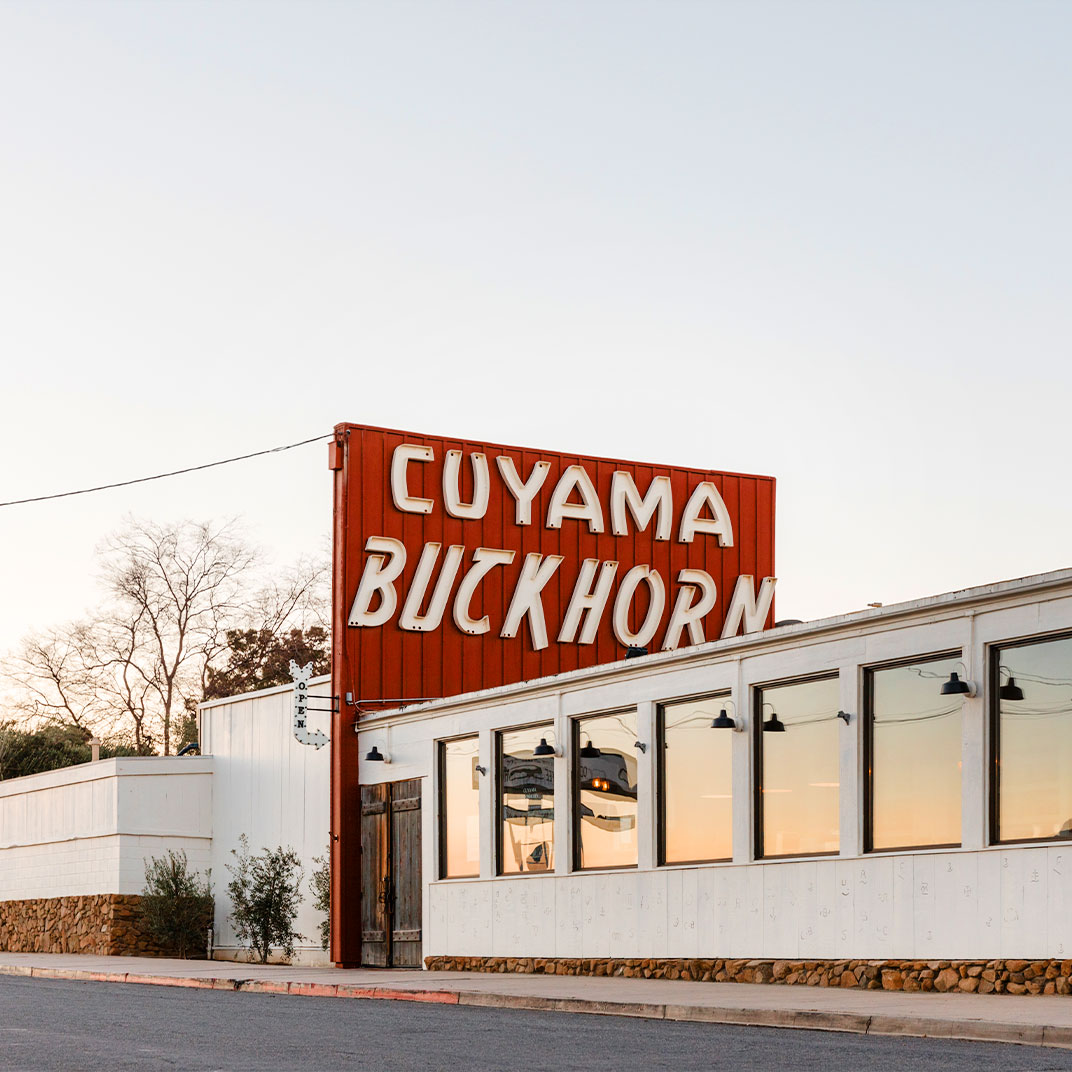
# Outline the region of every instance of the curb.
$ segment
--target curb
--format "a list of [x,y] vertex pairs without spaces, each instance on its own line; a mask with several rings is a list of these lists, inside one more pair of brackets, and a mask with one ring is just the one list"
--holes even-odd
[[401,1001],[476,1007],[620,1016],[671,1021],[830,1031],[871,1035],[923,1037],[963,1041],[997,1042],[1072,1049],[1072,1027],[1010,1023],[979,1020],[949,1020],[921,1017],[782,1009],[765,1009],[623,1002],[501,994],[459,990],[407,990],[390,988],[216,977],[194,978],[90,971],[0,964],[0,975],[71,981],[118,983],[279,995]]

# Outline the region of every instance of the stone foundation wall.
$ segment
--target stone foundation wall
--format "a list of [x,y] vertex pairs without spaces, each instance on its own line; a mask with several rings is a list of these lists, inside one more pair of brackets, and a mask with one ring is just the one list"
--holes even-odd
[[165,952],[142,933],[139,923],[137,907],[141,897],[133,895],[102,894],[21,900],[0,901],[0,950],[14,952],[80,953],[87,954],[161,956]]
[[426,956],[425,965],[430,970],[532,973],[678,979],[703,981],[918,991],[1072,995],[1072,960],[908,961],[811,961],[699,959],[578,959]]

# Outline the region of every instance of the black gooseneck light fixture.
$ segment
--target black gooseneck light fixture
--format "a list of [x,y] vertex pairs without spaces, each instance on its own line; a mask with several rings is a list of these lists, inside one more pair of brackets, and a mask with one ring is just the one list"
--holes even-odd
[[1002,700],[1015,701],[1022,701],[1025,697],[1023,689],[1015,683],[1015,679],[1010,669],[1002,665],[999,669],[999,679],[1002,672],[1008,674],[1008,679],[1006,683],[999,688],[999,698]]
[[[978,691],[974,682],[965,678],[961,679],[957,672],[953,671],[947,681],[942,684],[940,691],[941,696],[951,696],[962,695],[973,698]],[[955,664],[960,666],[967,672],[964,662],[959,661]]]
[[538,745],[534,749],[532,754],[536,757],[544,757],[557,755],[556,749],[547,742],[546,738],[541,738]]
[[592,744],[589,738],[586,744],[579,749],[578,755],[584,759],[592,759],[599,758],[601,754],[600,750]]
[[[719,712],[718,716],[712,721],[711,728],[737,730],[737,725],[735,718],[728,715],[724,706]],[[735,709],[732,699],[726,698],[723,702],[729,705]]]
[[762,728],[763,732],[776,732],[780,733],[785,732],[786,728],[784,723],[780,720],[773,704],[769,702],[763,702],[761,709],[770,707],[771,711],[770,717],[762,723]]
[[374,744],[372,748],[364,757],[366,761],[375,762],[386,762],[385,757],[379,750],[377,746]]

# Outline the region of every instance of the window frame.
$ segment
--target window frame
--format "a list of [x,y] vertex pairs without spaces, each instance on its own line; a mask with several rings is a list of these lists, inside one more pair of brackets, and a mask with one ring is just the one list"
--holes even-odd
[[986,683],[988,688],[986,725],[988,733],[986,770],[989,784],[987,790],[989,826],[987,844],[991,846],[1010,846],[1030,844],[1070,844],[1070,839],[1057,836],[1034,838],[1000,839],[1000,674],[1001,652],[1005,650],[1036,645],[1056,641],[1072,639],[1072,631],[1067,629],[1052,633],[1033,635],[1029,637],[989,643],[986,648]]
[[571,852],[570,873],[596,873],[604,871],[639,871],[639,774],[638,779],[637,819],[637,859],[635,863],[618,865],[581,866],[581,820],[580,783],[578,755],[580,747],[581,724],[586,721],[621,714],[632,714],[637,720],[637,728],[639,732],[639,712],[637,708],[625,706],[575,716],[570,719],[570,773],[571,819],[570,844]]
[[[503,735],[525,730],[548,727],[556,738],[554,720],[543,720],[536,722],[494,729],[494,751],[495,759],[494,768],[495,780],[493,786],[495,797],[493,810],[495,826],[495,877],[516,878],[539,878],[554,873],[554,867],[542,872],[507,872],[503,870],[503,823],[502,812],[503,804],[502,779]],[[557,833],[558,827],[556,814],[553,821],[552,841],[557,861]],[[553,785],[553,795],[557,772],[552,765]],[[560,749],[556,739],[555,749]],[[551,756],[553,764],[557,756]]]
[[[477,740],[477,759],[479,764],[479,733],[468,733],[436,740],[437,756],[437,800],[438,820],[437,841],[438,864],[436,871],[438,881],[471,880],[480,878],[479,841],[477,868],[476,874],[458,875],[447,875],[447,802],[446,753],[447,745],[466,740]],[[477,812],[479,824],[479,802]]]
[[838,857],[841,851],[840,814],[839,809],[839,848],[835,850],[782,854],[763,854],[764,819],[762,794],[763,782],[762,695],[765,690],[824,680],[840,680],[840,669],[835,669],[784,679],[776,679],[750,685],[751,701],[749,705],[751,712],[753,747],[752,794],[753,812],[753,857],[755,862],[774,860],[784,860]]
[[[963,649],[951,649],[943,651],[890,660],[862,667],[863,675],[863,740],[862,744],[863,778],[863,855],[873,854],[934,851],[963,848],[963,805],[961,811],[961,839],[957,842],[923,845],[911,845],[877,848],[873,845],[874,800],[874,674],[881,671],[946,659],[963,660]],[[963,728],[960,737],[963,750]]]
[[[732,793],[732,776],[731,781],[731,855],[727,857],[707,858],[691,860],[676,860],[671,862],[666,860],[666,789],[665,708],[677,704],[702,701],[711,699],[718,700],[732,699],[732,689],[725,689],[714,692],[707,692],[661,701],[656,706],[656,744],[658,751],[656,769],[655,802],[656,810],[656,867],[674,867],[713,863],[732,863],[732,814],[734,801]],[[732,744],[731,740],[731,766],[732,762]]]

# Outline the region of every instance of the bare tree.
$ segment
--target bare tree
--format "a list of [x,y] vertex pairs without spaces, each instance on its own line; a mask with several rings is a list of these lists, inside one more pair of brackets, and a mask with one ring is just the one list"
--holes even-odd
[[86,659],[92,645],[89,639],[93,627],[83,621],[28,635],[7,666],[7,677],[19,687],[13,702],[14,712],[21,720],[38,724],[74,725],[84,729],[101,726],[108,718],[108,708],[98,690],[93,664]]
[[180,523],[165,525],[128,518],[125,526],[102,545],[103,583],[108,599],[87,621],[29,637],[6,675],[16,687],[17,709],[25,723],[55,722],[87,728],[104,736],[123,735],[142,754],[170,754],[180,726],[204,696],[210,668],[225,661],[233,641],[252,628],[264,647],[291,630],[326,624],[327,567],[303,558],[294,567],[263,578],[259,556],[242,537],[235,523]]
[[234,523],[221,524],[185,522],[167,526],[131,519],[125,528],[108,540],[103,548],[105,585],[114,600],[114,608],[105,620],[105,635],[110,639],[108,667],[121,683],[117,691],[129,704],[128,713],[151,706],[159,727],[163,754],[170,754],[173,719],[200,697],[206,665],[225,651],[227,625],[243,618],[248,608],[248,584],[257,556],[238,535]]

